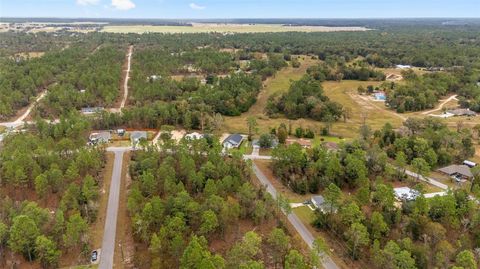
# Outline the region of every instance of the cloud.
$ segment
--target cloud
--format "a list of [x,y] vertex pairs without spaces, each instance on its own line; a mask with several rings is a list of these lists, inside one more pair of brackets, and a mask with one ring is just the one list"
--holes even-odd
[[127,10],[135,8],[135,4],[130,0],[112,0],[112,4],[111,5],[115,8],[121,10]]
[[99,0],[76,0],[76,3],[79,5],[84,5],[82,6],[91,5],[95,5],[99,3]]
[[191,9],[198,10],[203,10],[207,7],[204,6],[201,6],[194,3],[190,3],[189,5]]

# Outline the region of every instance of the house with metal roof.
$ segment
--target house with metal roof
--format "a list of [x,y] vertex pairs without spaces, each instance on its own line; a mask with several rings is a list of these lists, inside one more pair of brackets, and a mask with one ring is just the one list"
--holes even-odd
[[417,191],[408,187],[399,187],[392,190],[394,190],[395,198],[400,201],[411,201],[415,200],[419,195],[420,197],[420,193]]
[[105,109],[102,107],[84,107],[86,108],[81,108],[81,113],[85,115],[90,115],[101,112]]
[[231,134],[224,140],[222,144],[225,149],[239,148],[244,139],[244,136],[240,134]]

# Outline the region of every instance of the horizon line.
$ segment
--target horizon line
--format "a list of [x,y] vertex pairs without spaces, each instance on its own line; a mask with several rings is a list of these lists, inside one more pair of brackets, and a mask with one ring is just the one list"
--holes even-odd
[[218,17],[193,18],[156,18],[124,17],[69,17],[47,16],[34,16],[30,17],[20,16],[0,16],[0,20],[3,19],[93,19],[97,20],[101,19],[116,20],[120,20],[124,19],[129,20],[241,20],[258,19],[273,20],[275,19],[280,20],[284,19],[285,20],[301,19],[306,20],[363,20],[394,19],[406,20],[417,19],[480,19],[480,15],[479,17],[248,17],[222,18]]

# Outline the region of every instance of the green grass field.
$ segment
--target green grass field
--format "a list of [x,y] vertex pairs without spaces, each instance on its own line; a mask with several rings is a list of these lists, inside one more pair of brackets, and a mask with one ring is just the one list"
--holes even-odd
[[230,33],[254,33],[277,32],[324,32],[347,31],[364,31],[369,30],[363,27],[336,27],[314,26],[286,26],[279,24],[231,24],[197,23],[192,26],[167,26],[145,25],[111,25],[105,26],[102,30],[102,32],[116,33],[140,33],[138,34],[147,33],[207,33],[211,32]]

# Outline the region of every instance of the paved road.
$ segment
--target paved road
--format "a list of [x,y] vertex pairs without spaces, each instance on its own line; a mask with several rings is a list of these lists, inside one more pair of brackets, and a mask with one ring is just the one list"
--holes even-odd
[[429,177],[425,177],[417,174],[417,173],[407,170],[405,170],[405,174],[412,177],[417,178],[429,184],[433,185],[442,189],[445,190],[449,189],[449,187],[447,185],[440,182],[434,179]]
[[121,179],[123,157],[123,153],[128,149],[125,148],[110,148],[107,150],[114,152],[115,157],[114,162],[112,177],[110,186],[104,231],[102,245],[99,269],[112,269],[114,256],[116,231],[119,202]]
[[[297,231],[310,248],[312,248],[312,245],[315,238],[302,222],[296,215],[295,213],[291,213],[287,216],[289,221]],[[275,200],[277,196],[277,191],[267,178],[259,169],[253,162],[252,164],[253,170],[259,180],[262,184],[266,186],[267,190],[272,196]],[[339,269],[336,263],[332,260],[330,256],[324,254],[322,264],[325,269]]]

